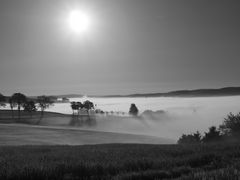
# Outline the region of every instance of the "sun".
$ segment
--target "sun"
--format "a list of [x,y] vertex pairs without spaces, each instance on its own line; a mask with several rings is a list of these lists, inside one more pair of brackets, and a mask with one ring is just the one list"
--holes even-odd
[[89,30],[90,20],[90,19],[87,13],[83,13],[85,12],[78,10],[74,10],[69,13],[69,20],[68,18],[69,25],[72,31],[77,32],[75,33],[80,33],[85,32]]

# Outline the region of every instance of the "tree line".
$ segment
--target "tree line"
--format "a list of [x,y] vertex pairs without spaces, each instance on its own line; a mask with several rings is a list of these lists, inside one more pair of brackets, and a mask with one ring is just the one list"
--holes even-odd
[[[71,108],[73,113],[73,115],[79,115],[81,110],[85,109],[87,112],[89,116],[89,110],[94,109],[94,103],[88,100],[87,100],[82,103],[83,102],[76,102],[74,101],[69,104],[71,104]],[[137,116],[139,111],[137,107],[133,102],[130,106],[129,113],[129,115],[136,116]],[[96,113],[104,114],[104,111],[100,110],[101,109],[96,109],[95,112]],[[109,113],[113,114],[114,112],[112,111]],[[105,113],[108,114],[108,112]]]
[[35,98],[29,98],[25,95],[21,93],[14,93],[12,96],[8,97],[1,94],[0,95],[0,107],[5,107],[7,103],[8,103],[11,109],[12,114],[12,118],[14,118],[14,108],[17,108],[18,114],[18,119],[22,118],[21,117],[21,109],[30,113],[32,117],[32,113],[40,109],[41,113],[41,117],[43,117],[45,109],[49,108],[50,106],[54,104],[54,103],[50,96],[44,96],[46,95],[39,96]]
[[217,128],[216,126],[213,126],[209,128],[208,132],[205,132],[203,136],[199,133],[199,131],[196,132],[191,134],[184,134],[179,138],[178,143],[179,144],[190,144],[209,143],[213,143],[232,142],[239,142],[240,136],[240,113],[235,114],[231,113],[229,113],[225,119],[224,117],[224,120],[222,124]]

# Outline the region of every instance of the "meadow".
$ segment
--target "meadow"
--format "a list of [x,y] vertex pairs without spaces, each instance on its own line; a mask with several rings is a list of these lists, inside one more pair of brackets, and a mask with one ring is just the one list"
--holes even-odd
[[14,179],[23,180],[31,180],[29,179],[39,180],[48,179],[55,180],[98,179],[130,180],[151,179],[168,179],[185,180],[216,179],[220,180],[227,179],[239,179],[240,175],[240,144],[231,144],[219,145],[215,144],[207,145],[193,145],[189,146],[171,145],[152,145],[130,144],[102,144],[100,145],[66,146],[4,146],[0,147],[0,179],[10,180]]
[[68,115],[57,113],[45,112],[43,117],[41,118],[41,112],[35,112],[31,115],[27,112],[21,111],[21,119],[18,119],[17,115],[17,111],[14,111],[14,118],[12,118],[11,111],[7,110],[0,110],[0,145],[77,145],[90,144],[113,143],[140,143],[144,144],[148,143],[153,144],[171,144],[176,142],[170,139],[144,135],[140,135],[125,133],[107,132],[92,130],[85,130],[87,128],[75,127],[71,124],[77,124],[81,123],[86,125],[84,126],[94,126],[95,121],[93,116],[90,119],[86,116],[79,118]]

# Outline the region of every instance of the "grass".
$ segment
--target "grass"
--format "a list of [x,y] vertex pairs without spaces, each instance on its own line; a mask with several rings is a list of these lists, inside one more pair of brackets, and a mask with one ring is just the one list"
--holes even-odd
[[[93,130],[97,123],[92,116],[90,121],[86,116],[78,118],[74,117],[74,118],[70,115],[61,114],[59,113],[45,112],[44,117],[38,122],[41,116],[39,112],[33,113],[32,117],[26,112],[21,112],[21,118],[22,119],[18,120],[16,111],[14,111],[14,119],[12,119],[11,111],[6,110],[2,110],[0,113],[0,145],[77,145],[90,144],[113,143],[131,143],[166,144],[175,143],[175,141],[168,139],[151,136],[122,133],[106,132]],[[84,126],[86,126],[93,126],[92,131]]]
[[181,180],[200,179],[238,179],[240,176],[240,144],[210,145],[197,145],[191,146],[169,145],[152,145],[130,144],[104,144],[100,145],[68,146],[26,146],[8,147],[6,146],[0,147],[0,179],[13,180],[11,179],[28,180],[32,179],[36,180],[49,179],[53,180],[82,179],[109,179],[120,180],[141,179],[177,179]]
[[104,132],[87,130],[83,130],[78,128],[56,127],[48,126],[30,125],[16,124],[0,124],[0,145],[77,145],[90,144],[113,143],[142,143],[157,144],[170,143],[169,139],[159,138],[150,136],[129,134],[106,132]]
[[[111,179],[116,180],[166,179],[185,180],[211,180],[240,179],[240,144],[219,144],[197,145],[186,146],[180,145],[160,145],[138,144],[113,144],[83,145],[79,146],[79,144],[113,143],[113,142],[124,143],[163,143],[163,139],[155,139],[152,137],[126,134],[79,130],[45,126],[16,124],[17,120],[5,119],[9,115],[9,111],[2,111],[0,121],[8,124],[0,124],[0,155],[0,179],[9,180],[41,180],[45,179],[52,180],[75,180],[79,179],[92,180]],[[50,113],[46,113],[46,118],[56,118],[59,123],[59,118],[63,117],[62,121],[66,121],[65,115]],[[29,120],[28,115],[23,113],[22,120]],[[74,146],[62,145],[60,144],[78,145]],[[36,113],[36,119],[40,115]],[[23,144],[26,146],[18,146]]]
[[26,112],[22,110],[21,111],[20,115],[20,119],[18,119],[18,111],[16,110],[13,111],[9,110],[0,110],[0,122],[3,123],[21,123],[36,124],[41,121],[46,121],[52,118],[60,118],[71,119],[72,116],[70,115],[58,113],[52,112],[44,112],[44,116],[42,117],[41,118],[41,113],[40,111],[32,112],[33,113]]

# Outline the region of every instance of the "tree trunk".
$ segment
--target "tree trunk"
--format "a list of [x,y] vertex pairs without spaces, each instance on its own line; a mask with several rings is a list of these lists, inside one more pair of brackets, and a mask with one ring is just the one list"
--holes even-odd
[[44,114],[44,110],[42,110],[41,113],[41,118],[42,118]]
[[14,119],[14,116],[13,107],[11,107],[12,119]]
[[89,122],[91,120],[90,117],[90,115],[89,110],[87,110]]
[[20,121],[20,105],[18,105],[18,118]]

